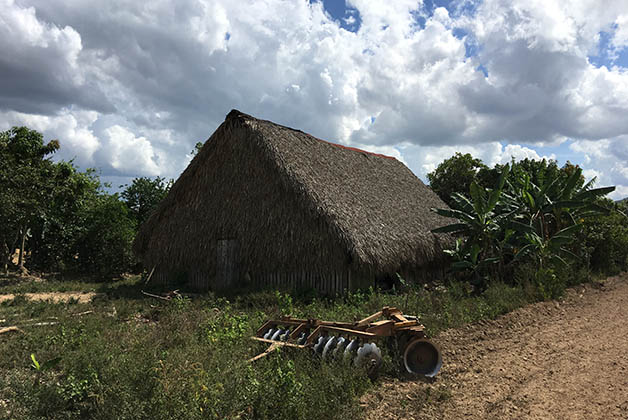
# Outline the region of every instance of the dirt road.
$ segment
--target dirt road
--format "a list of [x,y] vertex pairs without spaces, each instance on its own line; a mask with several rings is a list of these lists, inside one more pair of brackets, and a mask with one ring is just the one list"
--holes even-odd
[[365,398],[363,404],[367,406],[367,419],[379,419],[394,418],[417,419],[628,419],[628,274],[608,279],[600,286],[587,285],[570,290],[564,301],[539,303],[522,308],[499,319],[444,332],[435,338],[443,350],[444,367],[434,383],[411,381],[385,381],[381,389]]

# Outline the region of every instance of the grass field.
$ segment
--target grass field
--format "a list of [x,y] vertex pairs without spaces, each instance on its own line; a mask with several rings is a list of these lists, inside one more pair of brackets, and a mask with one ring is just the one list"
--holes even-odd
[[[333,299],[321,298],[311,294],[292,295],[278,292],[258,292],[230,298],[218,297],[211,294],[162,301],[142,295],[140,277],[130,277],[109,283],[11,278],[0,278],[0,294],[15,294],[14,298],[0,303],[0,328],[16,325],[21,331],[0,334],[0,416],[7,418],[101,419],[246,418],[282,419],[360,417],[358,398],[376,385],[361,372],[339,363],[323,363],[307,351],[278,351],[250,365],[244,361],[264,350],[266,346],[248,339],[266,318],[285,314],[331,320],[352,321],[374,312],[386,305],[398,307],[408,314],[418,314],[432,336],[444,329],[486,318],[493,318],[537,298],[524,288],[493,284],[483,294],[472,296],[459,287],[412,288],[403,292],[389,293],[371,290]],[[67,292],[93,292],[97,294],[91,303],[79,303],[75,298],[63,303],[28,300],[24,293]],[[384,349],[384,376],[401,374],[394,351]]]

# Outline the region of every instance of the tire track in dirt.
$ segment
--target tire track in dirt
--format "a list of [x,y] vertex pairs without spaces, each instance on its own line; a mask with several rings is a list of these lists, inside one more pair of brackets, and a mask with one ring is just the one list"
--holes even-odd
[[562,302],[543,302],[527,306],[492,321],[485,321],[458,329],[447,330],[434,339],[442,348],[444,363],[442,372],[433,383],[397,380],[385,381],[379,389],[363,399],[367,419],[387,419],[392,418],[417,419],[628,419],[628,274],[609,278],[600,284],[580,286],[570,290]]

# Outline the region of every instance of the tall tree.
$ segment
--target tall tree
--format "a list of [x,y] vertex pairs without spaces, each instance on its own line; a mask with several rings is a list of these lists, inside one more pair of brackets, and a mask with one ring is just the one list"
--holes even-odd
[[134,178],[131,185],[126,185],[126,189],[121,193],[121,197],[128,207],[130,214],[135,220],[138,226],[145,222],[167,194],[173,182],[172,180],[166,180],[165,178],[157,177],[153,179],[146,177]]
[[59,149],[59,141],[53,140],[44,145],[43,136],[38,132],[25,127],[14,127],[11,129],[0,133],[0,218],[2,222],[0,226],[0,252],[2,252],[6,272],[11,252],[19,245],[20,250],[19,259],[19,267],[24,272],[24,251],[28,234],[37,220],[45,216],[46,205],[51,198],[52,188],[51,181],[55,170],[49,156]]
[[82,272],[99,275],[102,279],[107,279],[131,269],[134,262],[131,247],[135,232],[135,221],[128,215],[129,211],[125,203],[120,200],[118,194],[108,194],[101,192],[85,205],[81,212],[82,228],[76,238],[76,266]]
[[88,168],[85,172],[78,171],[72,162],[61,162],[55,164],[52,179],[53,194],[45,210],[45,216],[35,223],[31,229],[32,236],[29,240],[30,245],[30,265],[45,270],[53,269],[63,271],[71,268],[75,265],[76,243],[86,229],[86,209],[97,199],[98,195],[103,193],[99,179],[94,170]]
[[[439,196],[444,201],[449,205],[453,204],[452,195],[455,193],[459,193],[469,197],[469,190],[472,183],[480,180],[484,172],[488,171],[488,167],[479,159],[475,158],[470,154],[462,154],[458,152],[455,155],[439,164],[435,170],[427,174],[430,186]],[[495,181],[499,176],[498,174]]]

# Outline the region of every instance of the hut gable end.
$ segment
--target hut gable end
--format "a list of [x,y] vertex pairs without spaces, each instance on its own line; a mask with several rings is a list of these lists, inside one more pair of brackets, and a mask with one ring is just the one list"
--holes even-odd
[[308,202],[302,189],[294,188],[295,184],[276,161],[276,153],[255,128],[236,120],[227,119],[210,138],[173,186],[168,195],[139,232],[134,245],[135,251],[149,270],[155,267],[159,276],[172,280],[182,276],[198,288],[214,287],[221,288],[232,286],[228,284],[216,284],[221,253],[227,248],[229,256],[236,250],[239,269],[238,277],[265,276],[271,273],[286,273],[306,270],[311,273],[321,271],[320,266],[345,268],[347,258],[337,237],[332,234],[326,220],[303,203]]
[[[356,271],[375,273],[394,273],[405,267],[419,268],[441,258],[442,242],[448,238],[432,234],[430,230],[447,222],[431,211],[429,207],[446,207],[444,203],[397,159],[323,141],[302,132],[232,110],[173,186],[169,194],[152,216],[140,229],[134,247],[146,267],[159,266],[163,276],[173,277],[179,271],[193,272],[199,287],[216,277],[217,252],[238,255],[239,276],[245,278],[256,275],[271,279],[282,273],[302,273],[305,278],[316,278],[316,273]],[[232,251],[217,251],[219,240],[223,241],[220,249]]]

